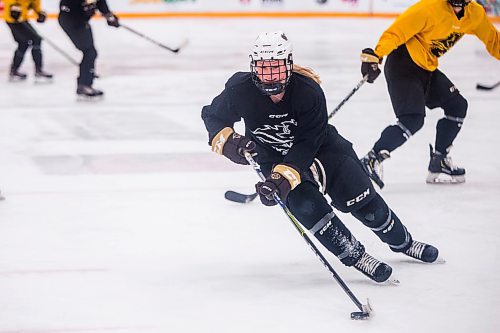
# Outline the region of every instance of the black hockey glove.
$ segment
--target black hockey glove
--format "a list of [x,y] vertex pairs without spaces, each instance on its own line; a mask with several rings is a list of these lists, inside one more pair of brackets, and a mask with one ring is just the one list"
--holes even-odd
[[20,18],[21,16],[22,8],[18,5],[11,5],[10,8],[10,15],[13,20],[17,22]]
[[37,21],[39,23],[44,23],[46,20],[47,16],[46,12],[42,11],[41,10],[38,14]]
[[262,203],[267,206],[275,206],[277,203],[272,196],[276,193],[282,201],[286,203],[287,198],[291,190],[301,183],[300,173],[299,173],[294,166],[283,164],[278,164],[273,169],[273,171],[269,177],[267,177],[265,182],[258,182],[255,186],[258,194]]
[[361,59],[362,63],[361,68],[361,72],[363,77],[367,76],[367,82],[372,83],[374,82],[381,72],[378,65],[382,63],[382,59],[377,56],[373,49],[369,48],[362,49]]
[[256,144],[244,136],[234,132],[233,128],[227,127],[217,133],[217,135],[213,138],[212,143],[212,151],[220,155],[223,155],[235,163],[244,165],[248,165],[248,162],[245,157],[245,152],[248,152],[254,156],[256,155],[256,150],[255,152]]
[[107,22],[108,26],[112,26],[117,28],[118,27],[120,26],[119,20],[117,16],[110,12],[110,13],[105,15],[105,18]]

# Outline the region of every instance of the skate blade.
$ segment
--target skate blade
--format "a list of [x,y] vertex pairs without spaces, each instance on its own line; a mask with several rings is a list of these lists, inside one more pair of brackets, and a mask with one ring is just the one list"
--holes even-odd
[[444,264],[446,263],[446,259],[442,258],[440,255],[433,263],[430,264]]
[[427,177],[426,179],[426,183],[431,184],[458,184],[465,183],[465,177],[464,175],[458,176],[452,176],[447,174],[441,173],[432,173],[430,172]]
[[400,284],[400,280],[398,278],[391,276],[387,279],[387,280],[382,283],[383,285],[390,286],[399,286]]
[[15,78],[9,77],[8,80],[9,83],[15,83],[24,82],[28,79],[26,78]]
[[102,101],[104,99],[104,95],[94,96],[77,95],[77,102],[80,102],[89,103]]
[[54,82],[53,78],[35,78],[34,83],[34,84],[38,85],[41,84],[39,85],[50,84]]

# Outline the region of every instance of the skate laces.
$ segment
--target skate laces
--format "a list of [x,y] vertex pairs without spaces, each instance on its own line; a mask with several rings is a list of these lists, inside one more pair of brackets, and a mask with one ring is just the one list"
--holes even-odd
[[369,169],[370,169],[370,172],[376,174],[379,178],[383,179],[383,167],[378,158],[375,152],[371,151],[370,151],[367,156]]
[[443,159],[444,163],[452,170],[457,170],[458,168],[458,167],[454,165],[451,157],[449,156],[444,156]]
[[406,254],[410,256],[415,258],[420,259],[422,258],[422,255],[427,244],[417,241],[413,240],[411,245],[409,249],[405,251]]
[[380,263],[380,261],[379,261],[365,252],[355,265],[355,267],[364,272],[365,272],[370,275],[374,275],[373,274]]

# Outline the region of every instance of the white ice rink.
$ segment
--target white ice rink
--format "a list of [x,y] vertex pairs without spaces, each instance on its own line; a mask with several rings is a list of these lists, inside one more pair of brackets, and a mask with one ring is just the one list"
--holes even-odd
[[[334,108],[360,79],[359,50],[373,45],[392,19],[171,20],[122,20],[127,24],[172,47],[188,37],[190,45],[176,56],[122,29],[108,28],[103,20],[92,21],[98,54],[96,87],[105,90],[106,98],[100,103],[77,102],[75,95],[77,68],[44,43],[45,68],[56,76],[52,85],[34,85],[31,76],[26,83],[7,84],[8,69],[15,46],[6,24],[0,26],[0,189],[7,199],[0,202],[0,333],[215,332],[219,333],[268,332],[386,332],[500,332],[500,89],[489,92],[475,91],[476,82],[491,84],[500,80],[500,63],[487,54],[482,44],[473,36],[466,36],[441,59],[441,67],[469,101],[468,117],[451,153],[455,163],[467,169],[467,183],[458,186],[434,186],[425,184],[428,160],[428,143],[434,143],[435,125],[443,111],[429,111],[424,128],[385,163],[386,187],[381,193],[417,239],[437,245],[446,264],[426,265],[390,251],[375,235],[350,215],[339,215],[370,253],[392,266],[400,286],[377,286],[352,268],[346,268],[323,248],[324,253],[361,302],[369,297],[376,314],[370,321],[354,322],[348,316],[356,308],[300,237],[279,207],[263,207],[258,201],[245,205],[230,203],[222,197],[228,188],[250,194],[257,179],[250,167],[237,166],[210,152],[200,111],[221,89],[232,72],[248,69],[248,49],[260,31],[284,29],[295,44],[294,62],[315,68],[322,77],[330,109]],[[383,76],[374,85],[364,85],[331,121],[353,143],[358,154],[365,155],[384,128],[394,120]],[[80,55],[53,19],[35,28],[78,60]],[[32,75],[33,63],[28,52],[22,69]]]

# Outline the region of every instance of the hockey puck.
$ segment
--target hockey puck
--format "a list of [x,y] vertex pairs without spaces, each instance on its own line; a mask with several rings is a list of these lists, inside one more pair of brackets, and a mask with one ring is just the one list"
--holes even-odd
[[351,319],[354,320],[365,320],[369,319],[370,315],[370,313],[366,312],[352,312],[351,315]]

